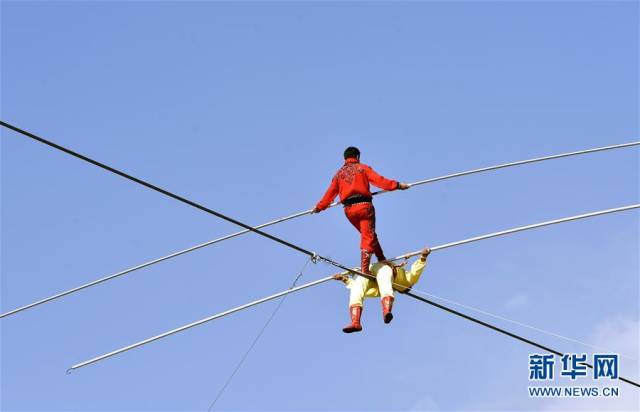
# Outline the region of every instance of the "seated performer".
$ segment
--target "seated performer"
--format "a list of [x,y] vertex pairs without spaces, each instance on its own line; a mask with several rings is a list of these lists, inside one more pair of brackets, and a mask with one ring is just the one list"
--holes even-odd
[[408,290],[417,283],[426,265],[426,260],[431,251],[427,246],[421,252],[420,258],[413,263],[410,270],[406,270],[401,266],[396,266],[391,263],[379,262],[371,266],[370,271],[371,275],[376,276],[376,281],[357,275],[353,278],[343,273],[335,275],[334,279],[343,281],[350,290],[349,308],[351,319],[351,324],[342,329],[346,333],[358,332],[362,330],[361,321],[361,315],[363,307],[363,301],[365,297],[376,297],[381,296],[383,320],[388,324],[394,318],[391,312],[394,299],[393,294],[393,288],[402,293]]

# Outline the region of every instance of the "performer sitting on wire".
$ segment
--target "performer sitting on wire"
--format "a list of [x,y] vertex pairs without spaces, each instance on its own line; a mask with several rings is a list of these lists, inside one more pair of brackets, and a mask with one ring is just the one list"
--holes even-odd
[[388,324],[393,319],[392,308],[394,299],[393,288],[402,293],[407,291],[418,282],[425,267],[427,258],[431,250],[427,247],[422,250],[419,258],[414,262],[409,270],[405,270],[404,265],[398,266],[388,262],[379,262],[371,266],[370,274],[376,277],[376,281],[357,275],[353,278],[344,273],[334,275],[334,279],[343,281],[350,290],[349,307],[351,319],[351,324],[342,329],[346,333],[358,332],[362,330],[361,321],[361,316],[363,308],[363,301],[365,297],[376,297],[381,296],[383,320]]

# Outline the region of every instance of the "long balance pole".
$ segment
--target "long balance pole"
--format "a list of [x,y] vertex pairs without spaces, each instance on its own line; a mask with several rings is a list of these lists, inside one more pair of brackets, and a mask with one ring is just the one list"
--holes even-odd
[[[4,318],[89,288],[123,276],[136,271],[185,254],[251,232],[248,228],[212,240],[189,247],[111,274],[78,286],[41,299],[0,314],[0,319]],[[640,141],[625,143],[589,149],[529,159],[480,168],[441,176],[410,183],[410,187],[417,186],[449,179],[511,167],[544,161],[629,147],[640,145]],[[313,210],[305,210],[255,226],[254,229],[260,229],[310,214]],[[387,191],[377,191],[372,194],[377,195],[387,193]],[[333,207],[341,203],[335,202],[328,207]],[[0,121],[1,126],[10,127],[5,123]],[[11,130],[22,131],[11,126]]]
[[[124,347],[71,366],[70,371],[78,369],[141,346],[202,324],[234,313],[282,296],[324,283],[332,279],[332,275],[324,278],[289,289],[202,319]],[[632,205],[582,214],[504,230],[432,247],[431,251],[435,251],[492,238],[551,225],[608,214],[640,208],[640,203]],[[513,337],[516,335],[481,321],[476,322],[476,320],[444,306],[408,292],[407,295],[445,310],[486,326],[488,325],[495,330]],[[411,257],[421,253],[418,251],[399,256],[388,261],[394,261]],[[559,353],[523,338],[517,337],[518,339],[554,353]]]

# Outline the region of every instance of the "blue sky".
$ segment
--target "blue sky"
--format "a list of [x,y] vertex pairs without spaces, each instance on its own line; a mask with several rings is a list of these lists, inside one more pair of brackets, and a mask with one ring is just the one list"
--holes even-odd
[[[348,144],[361,147],[363,160],[386,176],[409,182],[481,166],[638,139],[638,2],[30,2],[2,1],[1,118],[251,224],[312,207],[324,191]],[[247,235],[173,260],[1,321],[1,408],[5,410],[205,410],[276,303],[265,304],[67,375],[64,371],[72,364],[288,287],[306,257],[263,238]],[[409,299],[398,297],[393,324],[382,325],[378,301],[368,301],[363,315],[364,333],[345,336],[340,329],[347,320],[347,291],[334,282],[290,297],[217,405],[218,410],[532,410],[633,409],[640,401],[637,389],[624,385],[622,399],[598,405],[579,400],[563,402],[527,398],[528,356],[534,349]],[[162,255],[238,230],[229,224],[2,129],[2,250],[1,305],[3,311]],[[639,358],[639,213],[627,212],[481,242],[434,253],[419,289]],[[639,202],[639,149],[625,149],[437,183],[376,198],[379,236],[388,255],[554,218]],[[328,212],[275,226],[268,231],[352,266],[358,262],[358,236],[336,207]],[[590,352],[588,348],[506,324],[500,324],[566,352]],[[320,263],[306,270],[303,282],[334,271]],[[623,374],[639,380],[638,363],[622,361]]]

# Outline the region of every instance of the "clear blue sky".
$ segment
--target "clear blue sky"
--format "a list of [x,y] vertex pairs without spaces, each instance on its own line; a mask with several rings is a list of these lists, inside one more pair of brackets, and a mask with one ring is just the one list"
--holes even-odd
[[[346,146],[360,146],[363,160],[388,177],[412,181],[486,165],[638,139],[638,2],[630,2],[30,2],[2,1],[2,118],[244,221],[255,224],[311,207],[325,190]],[[266,304],[66,375],[72,364],[287,287],[306,258],[266,239],[250,234],[179,258],[2,321],[1,409],[6,410],[205,410],[276,303]],[[363,334],[345,335],[347,292],[332,282],[290,297],[219,403],[219,410],[522,410],[594,408],[593,404],[528,399],[528,346],[412,300],[398,297],[393,324],[383,326],[377,300],[366,302]],[[238,229],[234,226],[2,129],[2,311]],[[639,358],[639,220],[637,211],[556,226],[434,253],[420,289]],[[448,181],[376,198],[379,236],[389,255],[539,221],[639,202],[639,149],[626,149]],[[352,266],[358,262],[357,234],[336,209],[280,225],[268,231]],[[506,324],[501,324],[562,351],[592,352],[587,348]],[[601,407],[634,409],[640,391],[623,385],[624,399]],[[333,272],[320,263],[305,272],[305,282]],[[638,364],[622,360],[623,374],[639,380]]]

